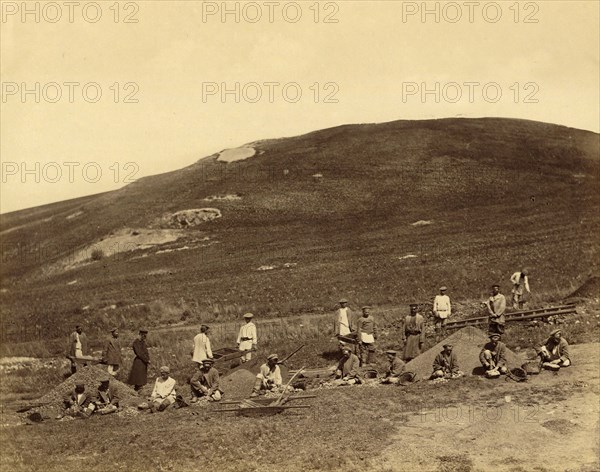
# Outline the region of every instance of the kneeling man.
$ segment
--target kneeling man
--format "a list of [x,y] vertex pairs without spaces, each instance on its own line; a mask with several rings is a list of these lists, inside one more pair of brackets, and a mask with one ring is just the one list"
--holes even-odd
[[484,345],[479,357],[481,364],[486,368],[486,377],[493,378],[507,373],[506,348],[505,344],[500,341],[501,335],[497,333],[492,333],[489,335],[490,341]]
[[549,337],[539,351],[539,355],[543,363],[542,366],[547,369],[556,371],[560,369],[560,367],[567,367],[571,365],[568,342],[562,336],[562,331],[560,328],[552,331]]
[[262,393],[273,391],[278,391],[282,385],[282,380],[280,368],[278,364],[278,358],[277,354],[272,354],[267,357],[267,362],[260,367],[260,372],[257,374],[255,383],[251,397],[255,397]]
[[433,363],[433,372],[430,379],[443,378],[457,378],[462,376],[463,374],[459,369],[457,357],[453,350],[453,344],[445,344],[442,351],[437,355]]
[[389,364],[388,368],[381,382],[383,384],[397,384],[399,380],[400,375],[404,372],[405,367],[405,363],[398,357],[397,352],[398,351],[392,350],[385,351]]
[[190,383],[192,396],[191,403],[196,403],[200,397],[207,397],[209,401],[220,401],[223,393],[220,388],[219,375],[218,371],[213,367],[214,361],[213,359],[204,359],[191,379]]

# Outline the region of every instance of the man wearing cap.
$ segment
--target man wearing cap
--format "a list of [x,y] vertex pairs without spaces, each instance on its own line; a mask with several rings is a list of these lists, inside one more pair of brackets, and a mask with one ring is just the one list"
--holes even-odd
[[164,410],[175,402],[176,396],[175,388],[176,384],[176,380],[170,377],[170,370],[168,366],[161,366],[159,370],[160,376],[156,379],[154,388],[152,394],[148,399],[150,403],[150,408],[152,412]]
[[265,364],[261,365],[259,373],[257,374],[255,383],[251,397],[258,396],[261,392],[270,391],[276,391],[280,389],[282,385],[282,378],[280,368],[278,364],[278,357],[276,353],[269,355]]
[[75,384],[75,388],[69,395],[64,398],[65,415],[88,418],[93,412],[93,407],[90,409],[91,399],[85,391],[85,384],[81,382]]
[[91,405],[94,409],[96,413],[103,415],[115,412],[118,408],[119,399],[110,385],[110,375],[108,375],[102,379],[101,379],[96,396]]
[[86,335],[83,331],[81,326],[77,325],[74,330],[69,336],[66,357],[70,359],[71,363],[71,371],[73,375],[77,369],[77,365],[74,358],[81,358],[89,354],[88,345],[88,340]]
[[502,334],[504,333],[506,302],[505,296],[499,292],[499,284],[494,284],[492,287],[492,293],[486,304],[489,317],[489,331],[493,333]]
[[352,331],[352,313],[348,306],[348,302],[346,299],[342,298],[339,302],[340,307],[338,309],[336,313],[336,318],[334,328],[334,332],[336,336],[348,336]]
[[527,274],[528,273],[527,269],[523,268],[520,272],[516,272],[511,276],[510,280],[513,285],[512,294],[512,305],[513,309],[523,309],[525,302],[525,292],[530,295],[530,291],[529,284]]
[[194,338],[194,349],[192,353],[192,361],[200,367],[203,360],[212,358],[213,357],[210,340],[207,334],[209,330],[208,326],[203,324],[200,328],[200,332]]
[[386,354],[389,364],[388,368],[381,382],[381,383],[386,384],[394,384],[398,383],[400,377],[404,371],[405,367],[405,364],[400,358],[395,350],[386,350]]
[[103,352],[102,357],[102,362],[108,366],[108,372],[111,376],[116,377],[118,371],[122,363],[121,347],[119,339],[119,332],[117,328],[113,328],[111,331],[111,337],[108,341]]
[[358,371],[360,364],[359,358],[354,354],[348,346],[342,346],[341,351],[342,355],[338,363],[334,376],[336,380],[335,384],[353,384],[360,383],[360,379]]
[[435,296],[433,304],[433,312],[435,319],[436,341],[439,337],[440,331],[444,337],[446,333],[446,326],[447,320],[451,314],[451,303],[448,295],[446,295],[447,287],[443,285],[440,289],[440,294]]
[[135,390],[138,391],[147,383],[147,372],[150,361],[148,349],[146,343],[147,330],[143,328],[139,330],[139,337],[133,342],[132,347],[135,355],[130,373],[128,379],[128,384],[133,385]]
[[377,339],[378,332],[377,325],[374,319],[370,314],[371,306],[362,306],[362,317],[359,318],[356,323],[356,328],[359,354],[360,358],[361,366],[373,363],[374,362],[375,342]]
[[460,377],[463,375],[460,371],[456,354],[453,351],[453,344],[444,344],[443,349],[436,357],[433,363],[433,372],[430,379],[441,378],[455,378]]
[[404,354],[403,352],[404,361],[407,362],[415,358],[420,355],[423,344],[425,340],[424,323],[424,319],[422,315],[418,313],[418,304],[412,303],[410,306],[410,314],[405,317],[404,327],[402,335],[402,339],[404,343]]
[[484,345],[480,353],[479,359],[486,371],[486,377],[496,377],[507,372],[506,349],[505,344],[500,341],[501,337],[500,334],[495,333],[491,333],[489,337],[490,341]]
[[257,330],[255,325],[252,321],[254,316],[251,312],[244,315],[245,324],[240,328],[237,339],[238,349],[244,353],[240,358],[242,363],[249,361],[252,356],[251,352],[256,351],[257,345]]
[[191,393],[192,396],[191,403],[196,403],[200,397],[207,397],[209,401],[221,401],[223,391],[220,389],[219,372],[213,367],[214,363],[214,359],[204,359],[198,367],[198,370],[195,372],[190,381]]
[[566,340],[562,335],[562,329],[555,329],[550,333],[549,337],[539,351],[539,355],[543,363],[542,366],[547,369],[556,371],[560,369],[560,367],[567,367],[571,365],[568,342]]

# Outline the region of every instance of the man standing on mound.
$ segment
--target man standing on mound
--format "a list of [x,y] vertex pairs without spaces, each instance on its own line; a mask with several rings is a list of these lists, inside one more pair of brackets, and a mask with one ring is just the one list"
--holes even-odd
[[335,321],[334,330],[336,336],[347,336],[351,334],[352,328],[352,313],[348,306],[348,301],[344,298],[339,301],[340,306],[336,313],[336,317]]
[[539,355],[543,363],[543,367],[550,370],[558,371],[562,367],[567,367],[571,365],[568,342],[562,336],[562,331],[560,328],[552,331],[549,337],[539,351]]
[[501,337],[498,333],[491,333],[489,337],[490,341],[484,345],[480,353],[480,362],[486,370],[486,377],[490,378],[497,377],[507,372],[506,349],[505,344],[500,341]]
[[370,314],[371,306],[362,306],[362,316],[358,319],[356,324],[357,330],[357,338],[360,357],[361,366],[370,364],[374,361],[375,343],[377,336],[377,326],[374,319]]
[[425,340],[424,323],[424,317],[418,313],[418,304],[412,303],[410,306],[410,314],[405,319],[403,334],[404,350],[403,356],[405,363],[415,358],[421,354],[421,350]]
[[493,333],[502,334],[504,333],[506,302],[505,296],[499,292],[499,285],[495,283],[492,287],[492,293],[486,304],[489,317],[489,331]]

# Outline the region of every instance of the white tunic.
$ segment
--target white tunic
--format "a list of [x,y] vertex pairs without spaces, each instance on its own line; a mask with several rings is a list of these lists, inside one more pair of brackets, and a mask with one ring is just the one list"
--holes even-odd
[[451,313],[451,305],[450,301],[449,296],[445,295],[437,295],[434,300],[433,307],[433,311],[438,317],[443,319],[449,317]]
[[253,345],[257,344],[257,332],[255,324],[251,322],[245,324],[240,328],[237,340],[238,345],[239,343],[239,350],[244,351],[252,349]]
[[168,379],[164,380],[160,377],[156,379],[154,388],[150,398],[155,399],[162,399],[171,398],[175,401],[176,395],[175,388],[176,380],[170,377]]
[[194,338],[194,344],[193,361],[199,363],[208,358],[213,358],[210,341],[208,337],[205,333],[198,333]]
[[339,335],[344,336],[350,334],[350,327],[348,317],[348,308],[338,308],[338,315]]

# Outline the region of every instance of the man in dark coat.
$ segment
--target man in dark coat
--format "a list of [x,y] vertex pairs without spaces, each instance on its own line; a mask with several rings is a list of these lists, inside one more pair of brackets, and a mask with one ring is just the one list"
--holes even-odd
[[[85,384],[81,382],[76,384],[74,390],[67,395],[64,399],[65,415],[76,417],[80,417],[87,418],[92,414],[94,409],[89,396],[85,391]],[[62,418],[62,415],[59,415],[58,419]]]
[[118,410],[119,400],[117,395],[110,385],[110,377],[108,376],[101,379],[100,387],[99,385],[95,398],[93,401],[93,405],[95,408],[95,413],[103,415],[113,413]]
[[192,396],[191,403],[196,403],[200,397],[207,397],[209,401],[221,401],[223,391],[220,388],[218,371],[213,367],[214,361],[213,359],[204,359],[192,377],[190,381],[191,392]]
[[118,338],[119,337],[119,333],[117,328],[113,328],[111,331],[111,337],[107,343],[103,352],[102,358],[103,362],[108,365],[108,373],[114,377],[116,377],[118,371],[122,363],[121,348],[120,342]]
[[352,353],[350,348],[346,346],[341,348],[342,355],[335,372],[335,379],[333,383],[337,385],[352,385],[358,383],[362,383],[358,372],[360,365],[359,359],[356,355]]
[[489,337],[490,341],[484,345],[480,353],[480,361],[486,372],[485,376],[490,378],[497,377],[502,374],[506,374],[508,370],[506,356],[506,345],[500,341],[502,335],[495,333],[490,333]]
[[437,355],[433,363],[433,372],[430,379],[441,378],[456,378],[464,375],[460,372],[456,354],[453,351],[453,346],[450,344],[445,344],[442,351]]
[[401,375],[405,369],[405,364],[398,355],[397,351],[393,350],[387,350],[386,353],[389,363],[388,368],[384,376],[381,381],[381,383],[386,384],[397,384]]
[[423,316],[418,313],[418,304],[412,303],[414,304],[410,304],[410,314],[405,319],[403,334],[404,350],[404,361],[408,362],[421,354],[421,350],[425,339],[425,333],[424,320]]
[[132,346],[135,355],[127,383],[134,386],[135,391],[139,391],[147,382],[147,374],[148,364],[150,363],[149,354],[146,343],[146,338],[148,331],[145,329],[140,329],[139,334],[139,338],[134,341]]

